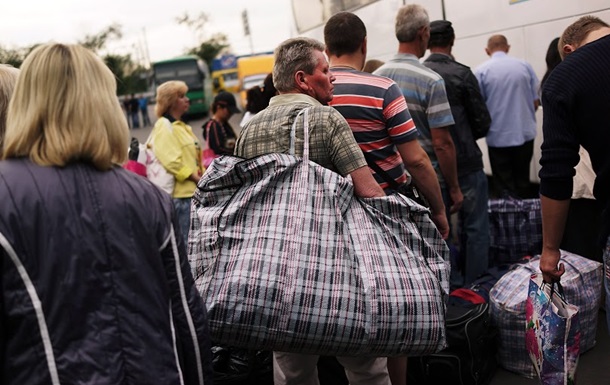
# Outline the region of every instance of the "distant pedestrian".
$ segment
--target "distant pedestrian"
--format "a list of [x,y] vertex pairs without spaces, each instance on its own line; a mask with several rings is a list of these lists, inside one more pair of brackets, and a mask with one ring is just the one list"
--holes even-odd
[[190,227],[190,203],[198,182],[204,170],[201,163],[201,148],[199,140],[192,130],[191,126],[181,120],[183,115],[188,111],[190,104],[186,95],[188,90],[186,83],[179,81],[168,81],[157,87],[155,113],[158,119],[151,132],[151,143],[155,155],[163,166],[175,179],[175,184],[171,194],[180,226],[180,232],[185,241],[188,242],[188,234]]
[[530,194],[530,165],[533,154],[534,140],[537,134],[535,112],[540,104],[538,93],[539,87],[538,79],[531,65],[525,61],[508,55],[510,46],[504,35],[494,35],[489,38],[485,51],[491,58],[476,68],[475,73],[492,119],[491,125],[486,139],[492,174],[493,196],[500,197],[507,194],[520,198],[528,198]]
[[240,127],[243,128],[248,123],[251,118],[266,107],[262,89],[258,86],[255,86],[247,90],[246,97],[246,103],[245,112],[242,119],[240,123]]
[[[277,95],[277,91],[273,83],[273,74],[269,73],[264,80],[262,87],[254,87],[248,91],[247,98],[248,101],[246,106],[246,110],[239,127],[244,128],[251,118],[259,112],[266,108],[269,105],[271,98]],[[249,103],[251,99],[253,102]]]
[[203,131],[203,136],[206,140],[209,148],[214,152],[215,156],[222,155],[232,155],[235,147],[237,136],[229,121],[232,115],[240,112],[236,105],[235,97],[230,92],[222,91],[216,95],[212,104],[212,118],[205,122],[202,127]]
[[143,127],[147,127],[151,126],[151,123],[148,112],[148,97],[146,97],[143,93],[139,98],[138,100],[139,108],[142,118],[142,123]]
[[128,95],[124,95],[123,98],[121,105],[123,112],[128,124],[128,128],[131,129],[133,128],[132,121],[130,113],[130,98]]
[[132,128],[139,128],[140,126],[139,114],[140,106],[138,99],[137,98],[136,99],[134,94],[131,94],[128,105],[128,110],[130,118],[132,122]]
[[272,97],[276,96],[278,92],[277,91],[274,85],[273,80],[273,74],[269,73],[264,80],[263,85],[261,89],[263,94],[263,101],[264,99],[263,105],[264,105],[263,109],[267,107],[269,104]]

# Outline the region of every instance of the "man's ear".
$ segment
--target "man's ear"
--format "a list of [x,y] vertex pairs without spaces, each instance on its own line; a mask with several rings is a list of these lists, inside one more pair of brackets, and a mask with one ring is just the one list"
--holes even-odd
[[295,78],[295,83],[297,87],[301,90],[308,90],[309,88],[307,81],[306,75],[304,71],[301,70],[296,72],[294,76]]
[[491,50],[490,52],[489,48],[485,48],[485,51],[488,56],[491,56]]
[[564,57],[573,52],[576,50],[576,47],[570,44],[565,44],[562,48],[562,49],[564,56]]

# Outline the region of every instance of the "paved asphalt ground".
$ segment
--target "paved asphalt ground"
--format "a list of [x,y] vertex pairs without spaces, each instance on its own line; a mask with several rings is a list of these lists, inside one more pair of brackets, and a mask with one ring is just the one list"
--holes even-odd
[[[605,311],[600,311],[597,333],[597,342],[595,347],[581,356],[578,365],[576,380],[576,385],[610,385],[610,335],[607,330],[605,320]],[[539,384],[538,379],[529,379],[499,368],[494,377],[489,385],[534,385]],[[201,126],[208,117],[201,117],[188,121],[194,132],[200,140],[203,148],[205,145],[202,135],[202,130]],[[142,143],[146,140],[152,127],[145,127],[131,130],[132,136],[137,137]],[[230,119],[230,123],[238,134],[240,130],[239,123],[243,115],[237,114]],[[152,106],[149,106],[149,115],[153,125],[156,120]],[[440,385],[454,385],[452,384],[437,384]]]

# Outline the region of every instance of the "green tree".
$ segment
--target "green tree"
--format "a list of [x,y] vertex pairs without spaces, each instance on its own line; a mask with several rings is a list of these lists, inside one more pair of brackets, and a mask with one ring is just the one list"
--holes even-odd
[[206,39],[205,31],[205,27],[209,19],[208,15],[206,13],[202,12],[195,17],[190,17],[186,12],[175,20],[180,24],[185,25],[195,32],[196,40],[200,42],[198,46],[186,49],[185,53],[199,56],[210,66],[211,66],[213,59],[223,52],[227,51],[230,47],[227,36],[222,33],[216,33]]
[[[120,95],[144,92],[148,90],[150,82],[150,70],[140,64],[135,62],[129,54],[125,55],[121,55],[109,53],[101,56],[106,64],[116,77],[117,83],[117,93]],[[95,34],[87,35],[82,39],[78,43],[99,55],[101,51],[105,50],[107,43],[113,40],[120,40],[122,37],[122,26],[116,22]],[[18,48],[5,48],[0,45],[0,63],[9,64],[19,68],[27,55],[40,44],[36,44],[31,46]]]
[[149,87],[150,71],[139,64],[132,60],[131,55],[124,55],[108,54],[103,57],[103,60],[116,77],[117,83],[117,94],[122,95],[139,93],[147,91]]
[[[109,53],[102,56],[103,60],[116,77],[117,83],[117,94],[121,95],[144,92],[148,90],[149,82],[149,71],[140,64],[133,60],[131,54],[123,55]],[[120,40],[122,37],[122,26],[116,22],[95,34],[87,35],[78,43],[97,53],[106,49],[107,44],[113,40]]]
[[29,53],[40,44],[35,44],[27,47],[13,48],[5,48],[0,45],[0,63],[9,64],[14,67],[19,68]]
[[78,43],[83,46],[97,53],[105,48],[107,43],[111,40],[118,40],[122,38],[122,27],[119,23],[114,23],[101,31],[96,34],[92,35],[87,35]]
[[192,48],[187,51],[188,54],[192,54],[196,55],[200,57],[210,66],[211,66],[213,59],[217,57],[221,53],[226,51],[230,47],[227,36],[221,33],[215,33],[212,37],[205,41],[204,41],[197,47]]

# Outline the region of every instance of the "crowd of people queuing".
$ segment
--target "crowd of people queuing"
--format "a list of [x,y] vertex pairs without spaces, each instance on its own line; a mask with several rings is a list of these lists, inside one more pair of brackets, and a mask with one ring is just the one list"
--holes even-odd
[[[50,44],[39,46],[28,56],[20,70],[0,64],[0,197],[0,251],[2,255],[0,325],[1,382],[5,384],[116,383],[212,384],[213,378],[205,303],[196,291],[186,257],[192,196],[204,171],[201,146],[191,127],[180,119],[189,108],[186,83],[169,80],[156,89],[155,122],[148,145],[176,182],[171,196],[119,166],[126,162],[131,128],[150,125],[147,98],[131,96],[120,106],[112,73],[97,56],[79,45]],[[443,237],[460,249],[461,262],[452,264],[452,285],[468,285],[488,269],[489,227],[487,211],[488,190],[497,196],[528,197],[529,170],[536,133],[535,112],[542,102],[544,139],[540,174],[544,240],[540,268],[547,282],[559,280],[565,268],[559,262],[559,247],[578,227],[564,234],[570,206],[580,176],[589,186],[586,198],[595,204],[592,214],[599,219],[586,235],[600,239],[594,255],[604,262],[606,306],[610,305],[610,157],[604,145],[610,142],[610,26],[596,17],[582,17],[550,44],[542,88],[530,64],[509,54],[510,45],[504,35],[492,35],[485,49],[490,58],[473,71],[451,55],[456,35],[450,20],[431,21],[422,5],[412,4],[399,8],[396,19],[397,54],[387,62],[367,61],[366,25],[352,12],[336,13],[324,26],[324,43],[308,38],[290,38],[276,47],[274,67],[262,86],[248,91],[248,103],[239,136],[228,122],[238,110],[234,95],[221,91],[213,100],[211,117],[203,126],[205,140],[214,154],[252,158],[266,153],[288,153],[291,127],[302,109],[309,108],[310,160],[351,179],[356,197],[376,197],[401,191],[411,183],[429,201],[430,217]],[[406,385],[407,357],[338,357],[351,384]],[[274,384],[318,384],[317,356],[292,352],[273,352]],[[486,139],[494,184],[488,187],[481,152],[475,140]],[[586,160],[585,170],[574,169],[581,158]],[[304,149],[297,133],[296,156]],[[460,219],[454,229],[449,219],[454,213]]]
[[143,128],[151,126],[151,122],[148,110],[149,102],[149,98],[143,94],[137,97],[133,94],[124,97],[122,105],[128,121],[129,128],[132,129]]

